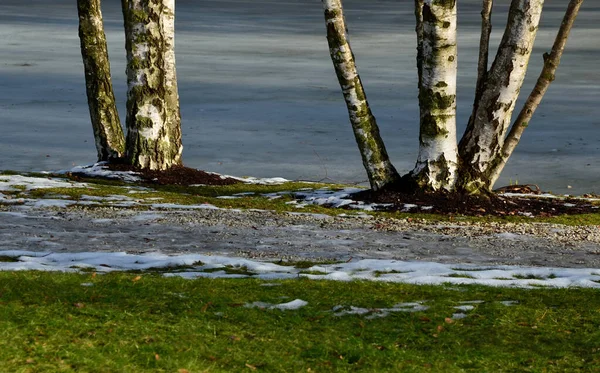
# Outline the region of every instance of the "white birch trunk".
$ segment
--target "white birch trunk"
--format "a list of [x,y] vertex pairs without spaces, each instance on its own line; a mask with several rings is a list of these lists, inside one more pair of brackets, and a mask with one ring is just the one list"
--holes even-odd
[[416,0],[417,34],[418,52],[417,61],[419,80],[420,129],[419,142],[419,152],[416,165],[411,174],[421,189],[436,191],[441,190],[453,190],[456,178],[458,163],[458,154],[456,140],[456,89],[457,67],[457,46],[456,35],[457,27],[456,0],[441,1],[433,0]]
[[164,170],[180,164],[182,151],[179,102],[176,77],[174,46],[174,20],[175,4],[174,0],[122,0],[126,37],[128,90],[127,113],[127,160],[136,167],[158,170]]
[[377,190],[398,180],[399,176],[389,159],[374,116],[371,111],[358,73],[354,58],[348,39],[341,0],[322,0],[327,30],[327,36],[331,58],[339,81],[348,110],[350,120],[361,155],[364,166],[367,172],[370,184],[373,190]]
[[549,54],[544,53],[544,66],[533,89],[514,122],[505,140],[501,153],[498,157],[498,161],[494,163],[489,173],[490,185],[494,184],[519,142],[522,134],[529,124],[529,123],[547,90],[555,78],[555,73],[558,67],[568,39],[570,32],[584,0],[571,0],[568,6],[551,51]]
[[86,91],[89,109],[98,157],[98,161],[108,161],[121,159],[125,152],[125,140],[115,101],[111,79],[110,64],[107,49],[107,44],[103,26],[100,0],[77,0],[79,20],[79,33],[86,85]]
[[473,114],[460,145],[460,155],[463,162],[461,180],[462,186],[466,191],[475,192],[482,190],[488,190],[492,188],[491,181],[488,174],[501,151],[507,131],[510,125],[512,115],[525,75],[536,35],[543,6],[544,0],[512,0],[505,32],[494,61],[483,83],[480,100],[475,105]]

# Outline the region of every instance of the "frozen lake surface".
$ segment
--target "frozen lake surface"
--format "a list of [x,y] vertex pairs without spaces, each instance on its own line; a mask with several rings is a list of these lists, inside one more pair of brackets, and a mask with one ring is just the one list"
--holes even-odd
[[[297,179],[361,182],[366,180],[328,52],[320,1],[290,0],[177,0],[176,47],[184,140],[184,161],[188,166],[226,174]],[[56,170],[95,162],[95,151],[88,113],[77,29],[77,10],[73,0],[44,1],[1,0],[0,13],[0,122],[4,133],[0,138],[0,169],[31,170]],[[497,185],[533,182],[554,193],[600,193],[600,98],[600,75],[597,70],[600,53],[600,7],[594,2],[586,2],[576,23],[556,78]],[[408,172],[416,161],[418,124],[417,86],[413,2],[345,0],[345,5],[353,48],[369,100],[397,170]],[[479,32],[479,0],[459,1],[459,135],[463,131],[472,103]],[[125,59],[122,20],[119,0],[102,1],[112,66],[113,80],[121,115],[125,113]],[[564,2],[547,2],[523,95],[527,96],[540,70],[542,53],[550,48],[563,13]],[[499,0],[495,9],[493,42],[499,42],[509,0]]]

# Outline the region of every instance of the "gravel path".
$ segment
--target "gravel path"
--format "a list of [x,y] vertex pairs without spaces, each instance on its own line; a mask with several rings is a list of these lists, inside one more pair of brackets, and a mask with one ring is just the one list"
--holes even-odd
[[585,267],[600,268],[600,228],[596,226],[574,227],[545,224],[507,224],[437,223],[389,219],[381,219],[299,214],[281,214],[265,211],[210,210],[178,211],[136,211],[127,209],[99,208],[26,209],[15,207],[4,207],[0,212],[0,249],[63,252],[107,251],[185,253],[195,253],[237,256],[269,260],[290,259],[327,259],[344,260],[366,258],[433,261],[447,263],[500,264],[563,267]]

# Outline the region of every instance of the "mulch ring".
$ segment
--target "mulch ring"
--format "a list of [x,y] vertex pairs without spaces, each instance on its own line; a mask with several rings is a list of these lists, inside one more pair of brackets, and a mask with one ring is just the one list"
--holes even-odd
[[241,183],[241,181],[236,179],[224,177],[220,175],[210,173],[192,168],[181,166],[176,166],[164,171],[148,170],[142,170],[126,164],[107,164],[108,169],[115,171],[135,172],[139,176],[147,183],[163,185],[194,185],[198,184],[209,185],[229,185]]
[[434,213],[448,215],[457,215],[480,216],[490,215],[495,216],[527,216],[546,217],[562,215],[570,215],[592,213],[600,213],[598,202],[594,205],[591,201],[587,200],[566,197],[562,198],[554,198],[535,196],[542,193],[538,189],[525,192],[526,188],[522,188],[517,192],[529,194],[525,196],[508,196],[501,193],[514,192],[512,186],[503,188],[498,192],[485,196],[475,196],[455,193],[439,194],[408,194],[386,189],[375,192],[369,190],[353,194],[352,199],[369,203],[392,204],[379,210],[386,211],[397,211],[427,213]]

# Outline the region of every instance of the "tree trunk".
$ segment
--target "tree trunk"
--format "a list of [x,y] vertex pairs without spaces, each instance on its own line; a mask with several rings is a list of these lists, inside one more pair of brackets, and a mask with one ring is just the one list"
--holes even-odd
[[417,38],[417,62],[419,83],[420,128],[418,159],[411,175],[421,189],[433,191],[442,190],[453,190],[458,164],[458,154],[456,142],[456,79],[457,75],[456,8],[456,0],[439,1],[435,0],[416,0]]
[[[474,98],[473,112],[475,112],[482,95],[483,85],[488,73],[489,45],[492,28],[491,18],[493,5],[493,0],[483,0],[481,15],[482,19],[478,64],[478,69],[476,85],[475,100]],[[474,116],[470,116],[469,122],[472,122]]]
[[327,30],[327,38],[331,57],[348,110],[351,124],[372,189],[377,190],[400,179],[399,175],[391,163],[380,135],[376,120],[371,111],[358,73],[354,58],[348,39],[341,0],[322,0]]
[[494,163],[490,171],[490,185],[494,184],[520,140],[521,136],[535,112],[547,90],[555,77],[555,73],[560,63],[561,58],[564,51],[569,34],[584,0],[571,0],[568,7],[554,42],[551,52],[548,54],[544,53],[544,65],[534,88],[527,99],[524,105],[512,126],[503,146],[502,151],[498,158],[498,162]]
[[500,154],[518,95],[524,79],[536,35],[544,1],[540,0],[512,0],[509,12],[507,26],[494,61],[484,80],[479,101],[475,104],[473,114],[461,141],[459,149],[462,162],[460,179],[460,187],[469,192],[475,193],[484,190],[489,190],[493,187],[489,173],[495,163],[500,161]]
[[86,90],[89,109],[99,161],[109,161],[123,158],[125,151],[125,140],[117,110],[111,80],[110,66],[100,4],[100,0],[77,0],[79,20],[79,33],[86,85]]
[[164,170],[176,165],[180,165],[182,152],[179,103],[176,77],[174,45],[174,20],[175,4],[174,0],[122,0],[126,38],[128,95],[127,102],[127,159],[133,166],[155,170]]

